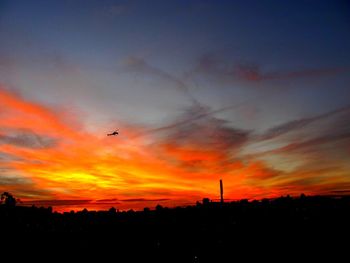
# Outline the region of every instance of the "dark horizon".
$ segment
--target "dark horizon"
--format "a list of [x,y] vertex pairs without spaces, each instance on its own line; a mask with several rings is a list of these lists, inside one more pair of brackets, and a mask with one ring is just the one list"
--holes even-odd
[[[184,208],[190,206],[194,206],[206,200],[212,203],[221,204],[221,198],[213,199],[203,197],[202,199],[192,202],[184,201],[180,204],[172,205],[172,200],[139,200],[135,199],[127,200],[117,200],[114,202],[103,202],[91,200],[82,200],[78,199],[74,200],[46,200],[18,201],[16,205],[18,206],[29,207],[34,206],[38,208],[42,207],[47,208],[51,207],[53,212],[61,213],[74,211],[75,212],[80,212],[84,210],[100,212],[107,211],[114,208],[121,212],[124,212],[132,210],[136,212],[146,209],[155,210],[158,205],[169,209],[180,208],[178,207]],[[248,198],[236,199],[224,199],[224,204],[236,203],[246,199],[249,202],[268,200],[272,201],[281,198],[291,198],[296,199],[305,196],[311,198],[315,198],[319,197],[324,198],[333,198],[337,199],[342,198],[350,198],[350,194],[348,192],[344,193],[339,193],[319,195],[305,195],[303,192],[298,195],[287,195],[275,197]],[[130,205],[130,203],[134,203],[134,205]]]
[[38,259],[42,257],[42,253],[62,260],[76,258],[80,260],[95,257],[102,260],[114,258],[119,261],[135,262],[135,260],[146,262],[205,262],[232,261],[242,257],[256,259],[257,254],[262,259],[280,258],[286,255],[297,260],[301,258],[314,258],[329,256],[334,260],[343,259],[347,255],[350,214],[350,196],[339,198],[303,195],[297,198],[282,197],[271,200],[266,199],[259,201],[219,202],[211,203],[207,198],[193,206],[166,208],[158,205],[155,210],[147,209],[140,211],[119,211],[112,208],[106,211],[89,211],[85,210],[74,213],[53,213],[51,209],[35,207],[17,207],[9,202],[0,206],[0,231],[2,235],[2,255],[17,257],[19,251],[28,258]]

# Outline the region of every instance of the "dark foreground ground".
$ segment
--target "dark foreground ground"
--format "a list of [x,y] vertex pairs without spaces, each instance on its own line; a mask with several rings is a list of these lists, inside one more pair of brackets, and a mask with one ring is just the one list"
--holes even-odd
[[163,208],[159,206],[156,210],[117,212],[115,210],[96,212],[83,211],[75,213],[52,213],[52,209],[32,207],[18,207],[0,206],[0,257],[15,259],[23,256],[33,259],[41,257],[49,261],[57,259],[70,259],[82,261],[86,259],[98,258],[98,262],[157,262],[236,262],[276,260],[280,262],[303,262],[307,260],[312,262],[321,259],[331,262],[348,262],[350,253],[350,197],[335,198],[327,197],[303,197],[297,198],[284,197],[273,200],[266,200],[249,202],[245,200],[225,204],[206,202],[183,208]]

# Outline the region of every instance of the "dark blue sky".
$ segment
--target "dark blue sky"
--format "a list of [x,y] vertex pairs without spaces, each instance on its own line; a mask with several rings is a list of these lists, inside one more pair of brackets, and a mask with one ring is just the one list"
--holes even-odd
[[[92,110],[92,114],[117,114],[130,120],[158,123],[179,108],[188,107],[192,103],[182,91],[176,88],[176,80],[183,81],[186,88],[199,102],[214,108],[218,108],[232,104],[244,102],[263,111],[268,115],[275,111],[274,103],[286,102],[289,116],[273,116],[279,119],[290,118],[304,113],[325,111],[345,104],[349,98],[348,90],[350,59],[350,6],[348,1],[70,1],[11,1],[1,0],[0,5],[0,31],[1,81],[22,91],[35,99],[60,103],[69,97],[69,103]],[[265,92],[272,93],[267,97],[261,102],[260,96]],[[270,123],[269,117],[261,116],[263,122]],[[130,61],[152,69],[141,68]]]

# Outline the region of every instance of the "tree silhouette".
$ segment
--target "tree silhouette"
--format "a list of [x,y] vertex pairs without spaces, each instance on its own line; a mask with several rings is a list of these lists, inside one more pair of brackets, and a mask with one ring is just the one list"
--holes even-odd
[[1,201],[4,202],[4,205],[9,206],[15,206],[17,201],[16,200],[9,192],[3,192],[5,193],[1,194]]

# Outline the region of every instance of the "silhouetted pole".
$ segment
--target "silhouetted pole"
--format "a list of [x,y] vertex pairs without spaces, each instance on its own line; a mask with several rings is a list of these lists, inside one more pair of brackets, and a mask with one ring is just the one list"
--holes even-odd
[[220,194],[221,200],[220,198],[222,204],[223,202],[224,204],[223,191],[223,183],[221,178],[220,180]]

